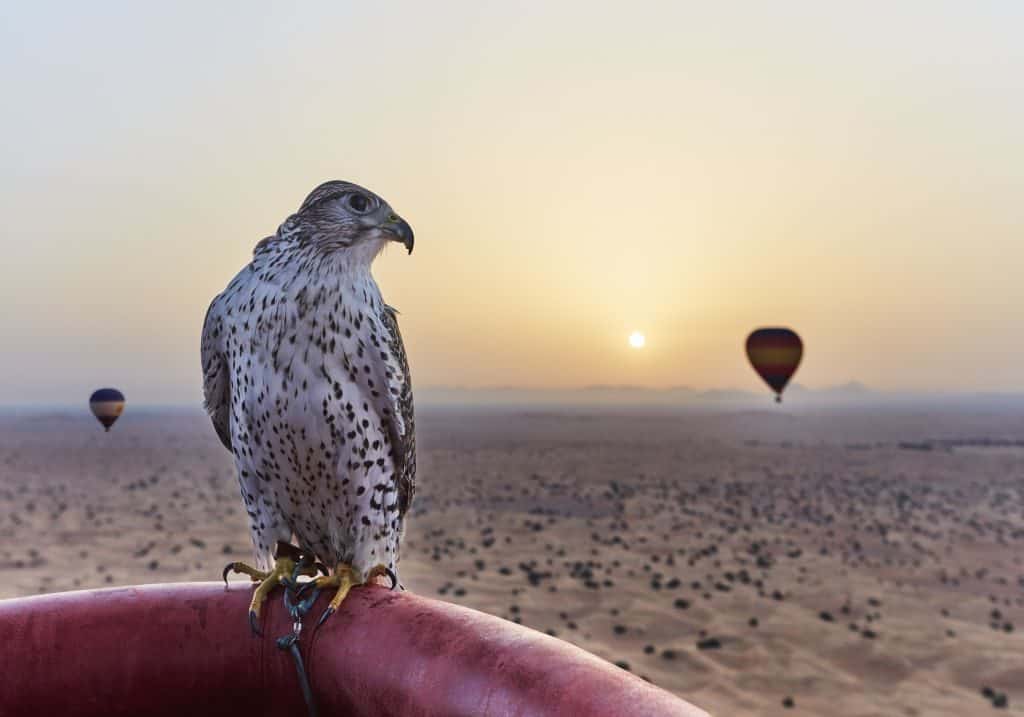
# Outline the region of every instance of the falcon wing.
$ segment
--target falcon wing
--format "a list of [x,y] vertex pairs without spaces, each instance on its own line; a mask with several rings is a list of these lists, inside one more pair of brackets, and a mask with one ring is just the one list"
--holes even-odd
[[229,366],[222,353],[220,337],[223,331],[223,320],[215,309],[219,296],[213,300],[207,311],[204,321],[201,342],[201,359],[203,374],[204,406],[211,419],[216,432],[222,443],[228,450],[232,451],[230,425],[231,395]]
[[415,490],[416,459],[414,410],[410,372],[404,346],[397,323],[397,311],[390,306],[384,305],[378,314],[384,329],[381,346],[376,347],[380,352],[378,375],[378,401],[387,420],[394,463],[399,515],[404,516],[412,502]]

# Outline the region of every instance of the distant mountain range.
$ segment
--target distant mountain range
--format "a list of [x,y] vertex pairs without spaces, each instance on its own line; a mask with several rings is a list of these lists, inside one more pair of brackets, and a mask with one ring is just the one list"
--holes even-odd
[[[574,389],[540,389],[509,387],[474,388],[456,387],[427,387],[416,390],[417,401],[425,403],[477,404],[507,403],[524,404],[548,403],[565,404],[649,404],[666,405],[715,402],[764,402],[773,396],[768,389],[761,393],[738,389],[721,389],[699,390],[686,386],[678,386],[659,389],[628,385],[593,385]],[[869,398],[877,394],[859,382],[851,382],[843,385],[821,389],[810,389],[798,384],[792,384],[785,392],[785,397],[804,400]]]

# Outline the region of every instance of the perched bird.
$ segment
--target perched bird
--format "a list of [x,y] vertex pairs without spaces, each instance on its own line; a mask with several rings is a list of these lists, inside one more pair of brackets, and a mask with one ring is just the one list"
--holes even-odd
[[232,562],[225,570],[245,573],[261,583],[253,595],[249,616],[256,633],[260,608],[268,593],[303,560],[302,574],[314,575],[312,555],[333,568],[328,576],[315,578],[317,588],[338,588],[320,622],[336,610],[351,587],[385,575],[396,585],[399,549],[405,518],[414,495],[416,467],[413,400],[409,368],[396,317],[397,311],[386,304],[371,273],[371,263],[390,241],[401,242],[411,255],[414,239],[412,228],[375,194],[349,182],[331,181],[316,187],[274,235],[257,243],[252,260],[211,303],[202,328],[201,353],[206,410],[222,443],[233,453],[258,567]]

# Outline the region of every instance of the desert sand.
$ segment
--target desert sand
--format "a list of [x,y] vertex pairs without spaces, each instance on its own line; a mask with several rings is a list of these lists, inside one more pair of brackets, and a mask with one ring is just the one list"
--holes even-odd
[[[418,493],[406,535],[400,576],[407,589],[495,614],[570,641],[718,715],[811,715],[850,716],[1024,714],[1024,418],[1019,414],[929,410],[794,411],[785,406],[758,411],[554,410],[421,408],[418,414],[420,458]],[[85,412],[0,416],[0,598],[125,584],[218,579],[226,561],[251,558],[248,532],[230,459],[201,412],[129,410],[108,435]]]

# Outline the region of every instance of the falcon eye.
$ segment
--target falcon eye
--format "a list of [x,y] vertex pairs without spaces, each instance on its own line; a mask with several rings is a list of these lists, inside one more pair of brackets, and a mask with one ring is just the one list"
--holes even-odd
[[361,194],[351,194],[348,200],[348,206],[353,210],[357,212],[362,213],[367,211],[370,203],[367,197]]

